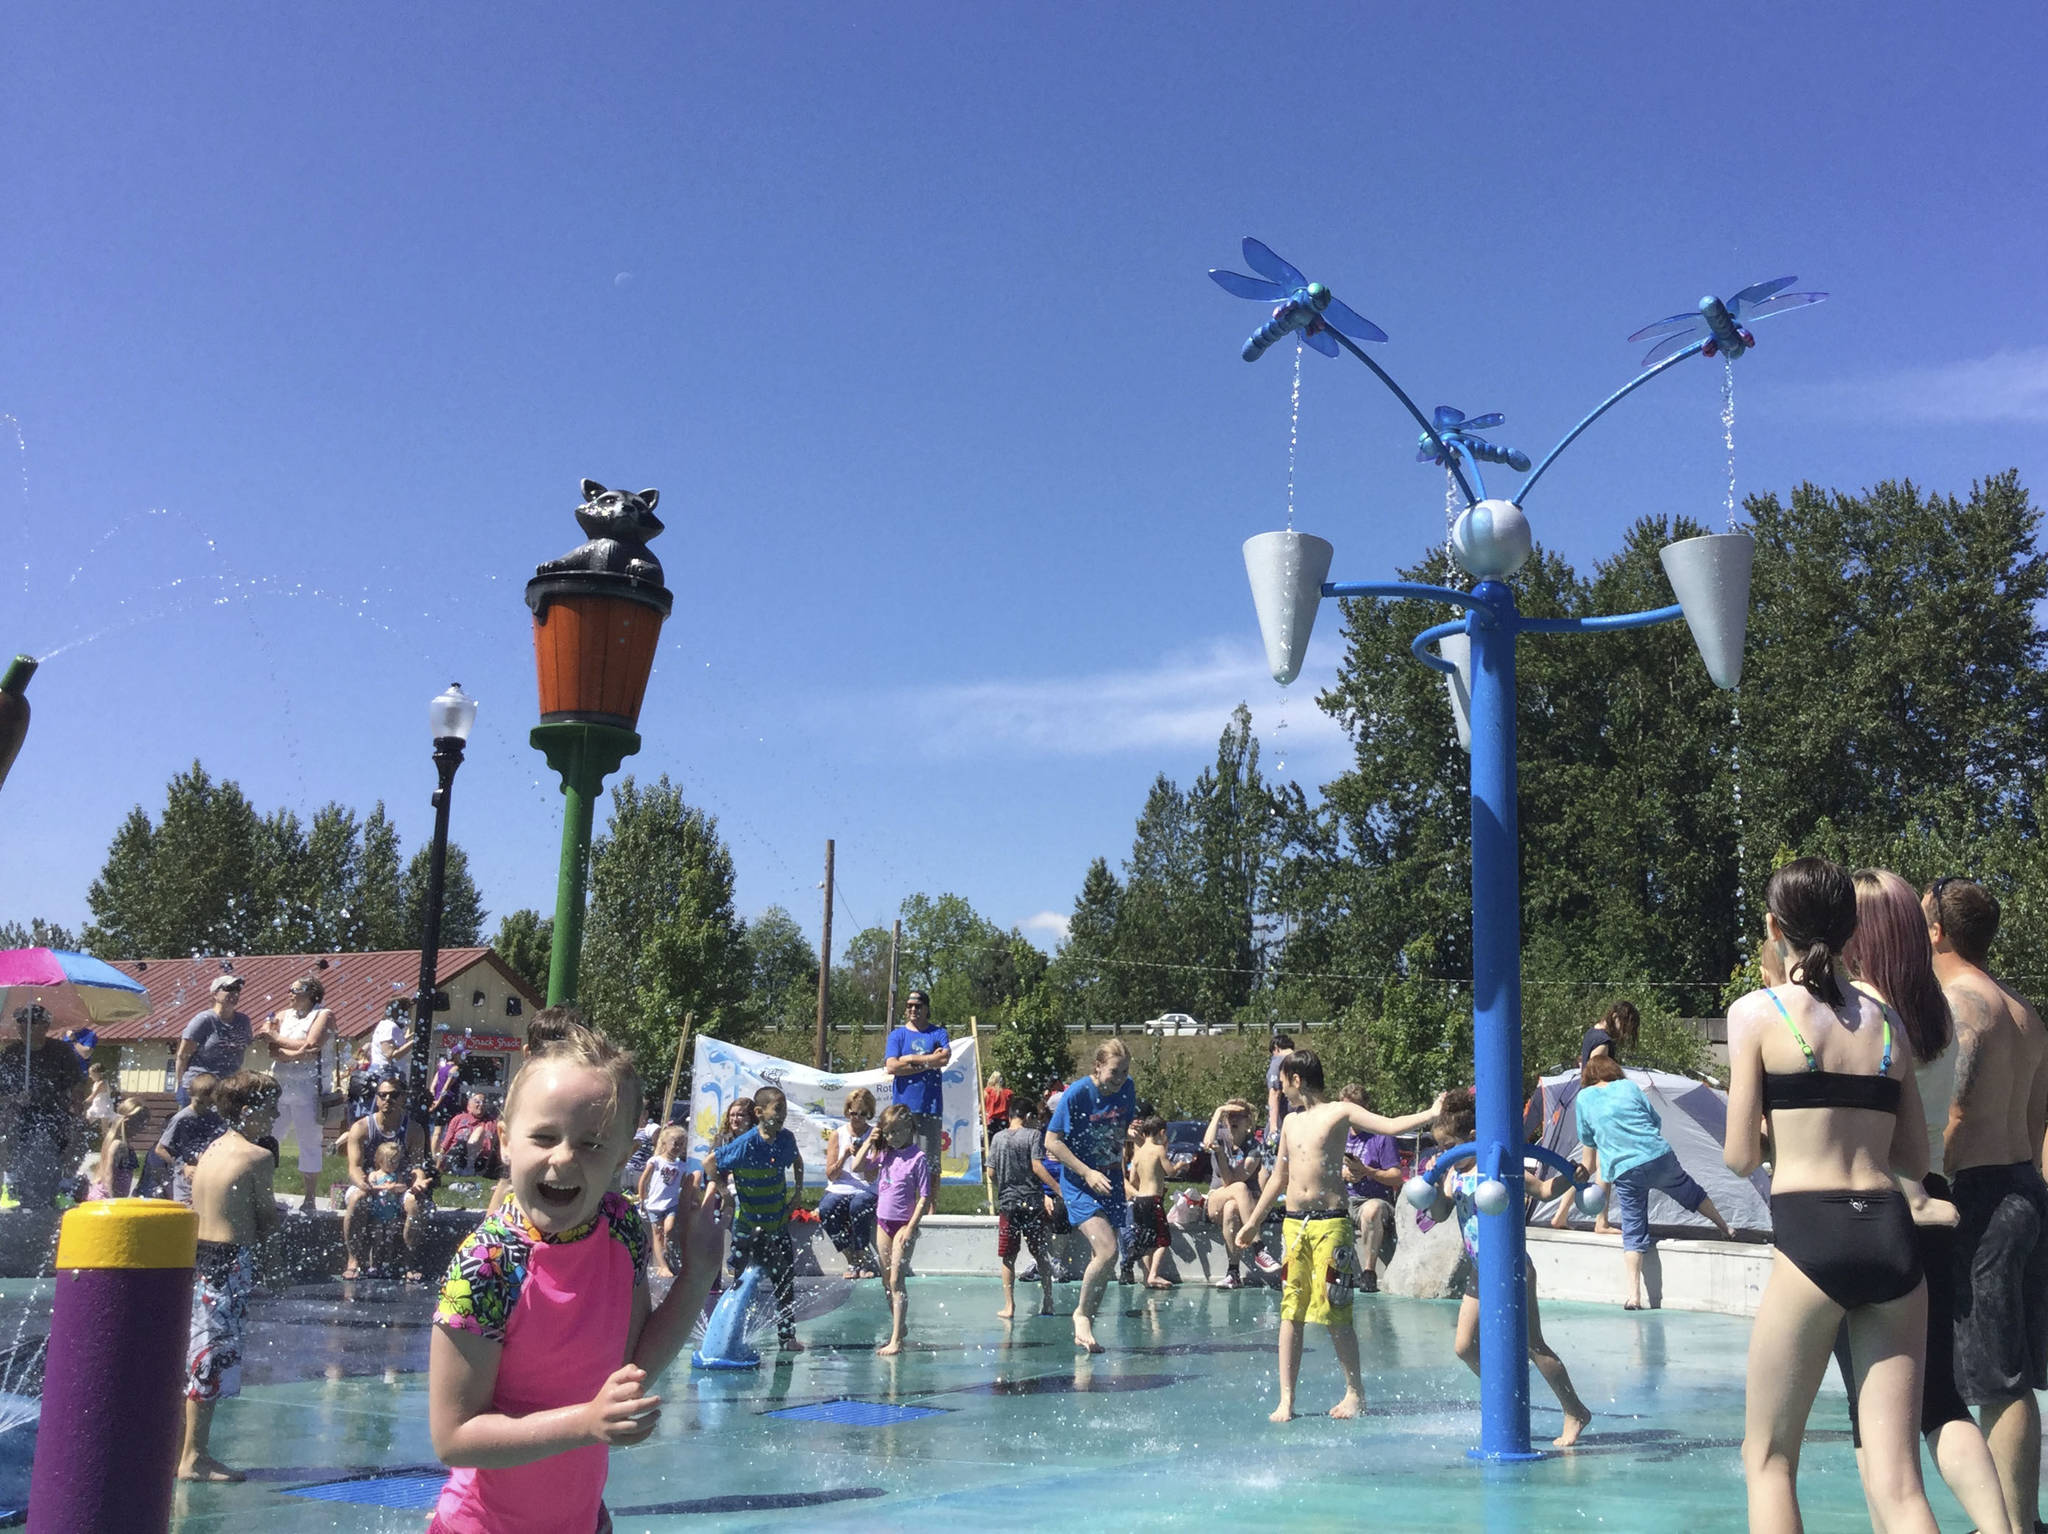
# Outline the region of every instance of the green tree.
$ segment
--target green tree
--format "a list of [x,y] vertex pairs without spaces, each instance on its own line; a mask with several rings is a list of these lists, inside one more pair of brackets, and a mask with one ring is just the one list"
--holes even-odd
[[113,957],[166,956],[191,953],[220,954],[260,951],[271,918],[264,898],[266,839],[254,808],[233,781],[215,782],[196,759],[190,770],[171,779],[163,813],[154,825],[138,805],[118,829],[105,866],[87,894],[94,920],[84,936],[94,950]]
[[1104,858],[1098,857],[1088,867],[1070,919],[1066,936],[1053,961],[1046,981],[1062,994],[1064,1015],[1089,1026],[1121,1027],[1136,1016],[1130,971],[1120,963],[1119,921],[1124,888]]
[[507,964],[539,994],[546,996],[550,974],[553,918],[528,907],[506,913],[501,919],[490,945]]
[[748,1008],[761,1027],[785,1031],[814,1025],[818,963],[816,951],[790,913],[780,906],[772,906],[746,928],[749,969]]
[[[478,889],[469,873],[465,851],[452,841],[447,848],[443,885],[443,909],[440,937],[441,948],[474,947],[480,942],[485,914]],[[423,846],[412,856],[401,884],[403,920],[411,938],[404,946],[419,947],[424,938],[432,848]]]
[[893,1020],[888,1017],[888,990],[891,932],[883,927],[869,927],[854,934],[848,941],[834,970],[831,1018],[832,1024],[887,1031]]
[[408,926],[404,906],[404,881],[399,838],[380,799],[363,823],[355,880],[347,906],[349,947],[358,951],[382,951],[418,947],[419,929]]
[[0,950],[35,947],[45,947],[64,950],[76,950],[80,947],[77,935],[70,929],[37,916],[25,924],[18,921],[0,922]]
[[683,1015],[694,1011],[698,1033],[731,1039],[744,1028],[752,958],[733,901],[734,867],[712,817],[686,803],[665,775],[644,789],[631,775],[616,784],[606,831],[592,846],[590,904],[580,969],[581,1004],[594,1021],[632,1049],[647,1080],[665,1079]]
[[973,991],[973,973],[986,945],[1006,939],[1002,930],[980,915],[964,897],[949,893],[933,898],[918,892],[902,902],[899,912],[902,924],[898,966],[899,996],[911,989],[924,989],[931,998],[933,1019],[949,1028],[961,1028],[977,1009]]
[[1017,1000],[1007,1026],[985,1035],[990,1057],[983,1067],[984,1075],[1000,1070],[1008,1087],[1019,1096],[1038,1101],[1055,1082],[1072,1080],[1073,1062],[1062,993],[1057,986],[1042,983]]
[[1802,848],[1822,820],[1845,833],[1884,837],[1918,825],[1977,835],[2005,826],[2036,830],[2048,707],[2047,639],[2036,612],[2048,589],[2048,564],[2035,546],[2039,518],[2014,470],[1973,485],[1968,500],[1924,493],[1910,482],[1883,482],[1857,496],[1801,484],[1784,505],[1772,494],[1747,502],[1759,546],[1752,589],[1751,654],[1761,663],[1745,673],[1743,727],[1746,831],[1753,846]]

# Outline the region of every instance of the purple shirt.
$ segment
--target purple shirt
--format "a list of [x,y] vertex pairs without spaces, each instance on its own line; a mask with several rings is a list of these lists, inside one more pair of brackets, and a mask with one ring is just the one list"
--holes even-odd
[[895,1224],[907,1222],[920,1201],[931,1193],[931,1170],[923,1151],[914,1145],[885,1148],[876,1159],[879,1169],[876,1175],[877,1205],[877,1219]]
[[[1366,1167],[1398,1171],[1401,1163],[1397,1144],[1393,1137],[1385,1134],[1366,1135],[1354,1132],[1347,1136],[1345,1154],[1358,1160]],[[1352,1197],[1391,1199],[1396,1190],[1370,1179],[1359,1182],[1347,1182],[1347,1190]]]

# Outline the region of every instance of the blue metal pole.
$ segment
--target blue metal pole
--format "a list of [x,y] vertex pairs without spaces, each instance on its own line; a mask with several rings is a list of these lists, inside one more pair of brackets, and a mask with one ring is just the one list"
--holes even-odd
[[1511,1194],[1505,1214],[1481,1217],[1479,1280],[1482,1413],[1480,1442],[1472,1457],[1496,1461],[1531,1458],[1521,1148],[1523,1143],[1516,739],[1516,646],[1519,617],[1512,590],[1502,582],[1485,581],[1472,594],[1484,604],[1471,620],[1471,825],[1476,1133],[1481,1170],[1496,1164]]

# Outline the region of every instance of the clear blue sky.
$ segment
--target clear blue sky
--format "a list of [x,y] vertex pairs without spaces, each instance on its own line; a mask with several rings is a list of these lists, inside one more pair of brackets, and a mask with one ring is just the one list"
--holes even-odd
[[[399,6],[17,7],[0,58],[2,325],[0,445],[1,648],[58,653],[34,682],[35,728],[0,802],[0,917],[84,918],[86,889],[120,817],[197,756],[267,807],[387,801],[413,847],[430,829],[425,703],[452,676],[483,705],[454,817],[491,910],[551,905],[561,802],[525,738],[536,711],[524,578],[573,543],[578,479],[661,488],[668,531],[656,545],[676,594],[632,769],[672,774],[730,838],[747,914],[781,902],[815,929],[823,841],[837,837],[842,934],[916,891],[956,890],[1003,924],[1066,913],[1092,855],[1122,856],[1151,775],[1194,776],[1240,697],[1290,774],[1314,785],[1342,769],[1342,746],[1312,704],[1334,661],[1335,618],[1287,703],[1261,669],[1237,545],[1284,518],[1291,354],[1237,360],[1259,312],[1203,278],[1255,232],[1392,333],[1376,354],[1423,403],[1508,412],[1498,439],[1539,453],[1639,360],[1625,334],[1710,292],[1789,272],[1833,300],[1770,324],[1738,370],[1737,469],[1741,491],[1908,476],[1946,491],[2013,464],[2041,491],[2048,424],[2038,7],[1726,6]],[[1442,479],[1413,461],[1413,427],[1361,367],[1310,355],[1304,369],[1297,523],[1335,539],[1340,578],[1381,576],[1442,535]],[[1538,537],[1588,566],[1639,513],[1719,514],[1726,487],[1716,364],[1694,362],[1648,389],[1583,439],[1529,502]]]

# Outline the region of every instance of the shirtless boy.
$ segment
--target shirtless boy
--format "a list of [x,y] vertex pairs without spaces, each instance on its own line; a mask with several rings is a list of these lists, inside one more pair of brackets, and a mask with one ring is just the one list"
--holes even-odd
[[253,1142],[268,1132],[280,1097],[278,1082],[268,1076],[241,1070],[222,1080],[215,1089],[214,1107],[228,1125],[199,1158],[190,1178],[198,1239],[188,1351],[184,1438],[177,1474],[184,1481],[242,1481],[245,1477],[209,1455],[210,1424],[217,1400],[238,1394],[248,1301],[254,1282],[254,1249],[281,1221],[271,1190],[276,1163],[269,1151]]
[[1353,1132],[1399,1135],[1427,1127],[1443,1107],[1442,1094],[1428,1109],[1392,1120],[1350,1102],[1325,1100],[1324,1066],[1313,1050],[1295,1050],[1280,1062],[1280,1081],[1290,1110],[1282,1122],[1275,1168],[1235,1244],[1247,1250],[1259,1240],[1263,1220],[1284,1187],[1286,1199],[1279,1361],[1280,1401],[1270,1420],[1280,1422],[1291,1420],[1302,1351],[1304,1321],[1326,1324],[1346,1383],[1346,1393],[1328,1415],[1338,1418],[1355,1418],[1362,1406],[1362,1382],[1351,1295],[1356,1270],[1355,1229],[1349,1211],[1342,1163],[1347,1135]]
[[1936,974],[1951,1009],[1956,1034],[1954,1094],[1942,1154],[1957,1210],[1954,1372],[1964,1401],[1977,1407],[2013,1529],[2036,1528],[2042,1424],[2034,1392],[2048,1385],[2048,1194],[2039,1167],[2048,1120],[2048,1037],[2034,1008],[1987,972],[1988,952],[2001,918],[1997,900],[1975,881],[1947,877],[1933,883],[1923,900]]
[[1156,1114],[1134,1121],[1135,1148],[1126,1178],[1126,1190],[1131,1200],[1132,1261],[1147,1259],[1145,1286],[1152,1289],[1172,1288],[1175,1284],[1161,1275],[1160,1269],[1170,1245],[1170,1233],[1166,1218],[1167,1185],[1170,1178],[1185,1174],[1188,1162],[1167,1160],[1167,1122]]

